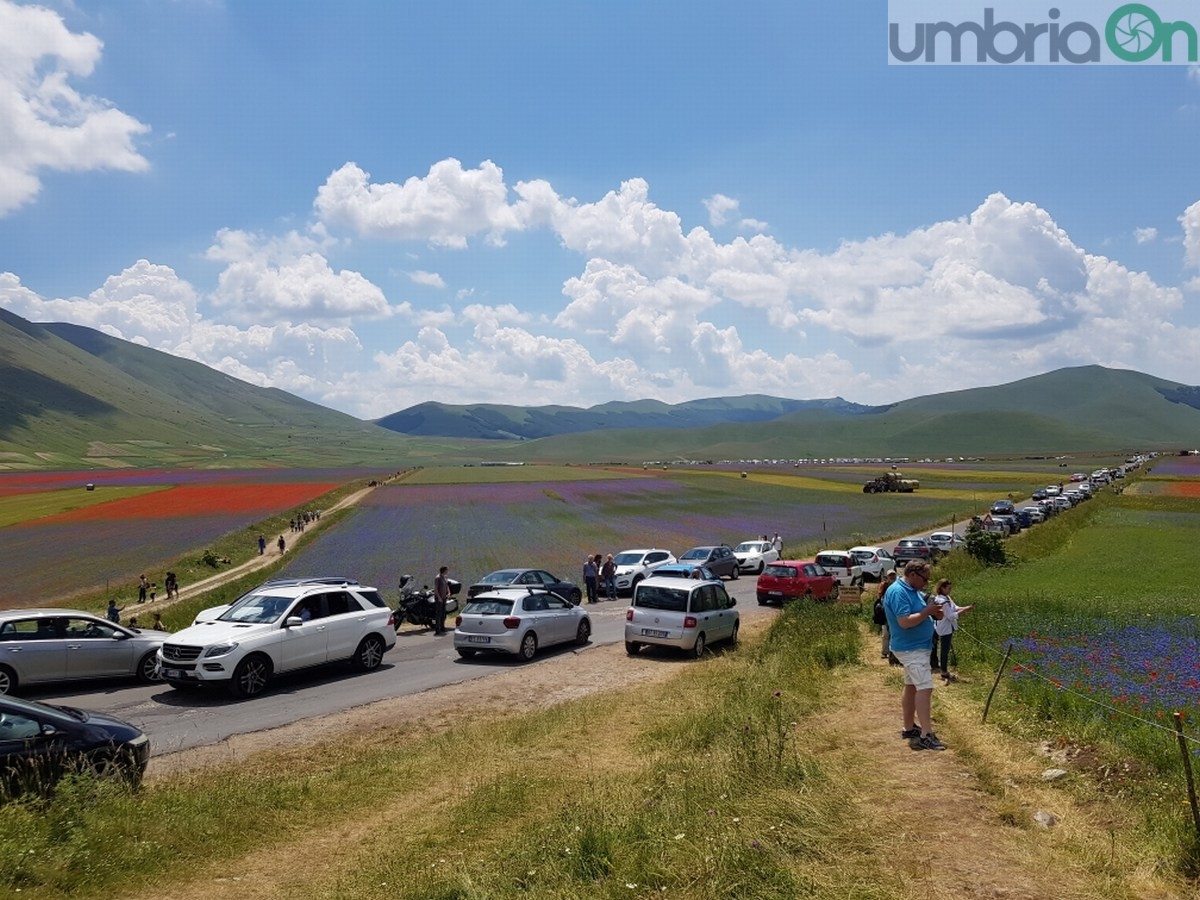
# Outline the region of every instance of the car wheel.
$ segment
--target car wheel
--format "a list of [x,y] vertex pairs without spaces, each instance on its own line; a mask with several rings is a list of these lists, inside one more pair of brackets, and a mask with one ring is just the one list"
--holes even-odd
[[731,636],[728,640],[728,644],[731,649],[737,647],[739,639],[740,622],[735,622]]
[[119,749],[106,749],[96,752],[82,760],[73,770],[101,781],[124,782],[134,787],[139,786],[141,779],[141,772],[132,755],[127,751]]
[[591,633],[591,629],[590,622],[586,619],[580,621],[577,630],[575,642],[579,645],[584,645],[588,643]]
[[0,695],[4,695],[8,694],[17,687],[18,679],[14,671],[6,666],[0,665]]
[[703,655],[705,650],[705,637],[703,631],[697,635],[695,644],[691,651],[691,655],[696,659],[700,659]]
[[740,571],[739,567],[735,566],[734,567],[731,574],[731,580],[738,580],[740,576]]
[[635,642],[627,641],[625,643],[625,649],[628,656],[636,656],[640,649],[640,644]]
[[460,657],[465,658],[471,658],[475,656],[477,651],[473,649],[465,648],[457,648],[457,652]]
[[640,574],[633,579],[631,586],[631,594],[636,591],[638,584],[644,579]]
[[757,600],[759,606],[768,606],[768,600],[760,596]]
[[235,697],[244,698],[254,697],[263,692],[271,675],[271,664],[265,656],[256,654],[247,657],[240,662],[235,669],[229,685],[229,690]]
[[840,584],[835,583],[832,587],[827,599],[832,602],[836,602],[840,595]]
[[376,669],[381,663],[385,649],[383,640],[377,635],[372,634],[365,637],[360,643],[352,660],[354,667],[361,672],[366,672]]
[[756,574],[760,575],[764,572],[765,568],[765,561],[760,561]]
[[582,592],[576,587],[570,594],[568,598],[573,604],[578,605],[582,602]]
[[139,681],[147,684],[160,682],[164,679],[158,664],[158,650],[153,650],[144,654],[138,664],[136,674]]
[[538,645],[536,634],[530,631],[523,636],[519,650],[519,657],[524,661],[530,661],[535,657]]

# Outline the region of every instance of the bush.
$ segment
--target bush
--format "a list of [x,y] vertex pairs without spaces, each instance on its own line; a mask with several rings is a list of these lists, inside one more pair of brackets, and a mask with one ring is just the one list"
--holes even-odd
[[206,549],[200,558],[200,562],[205,565],[215,569],[219,566],[221,560],[212,549]]
[[974,530],[967,533],[965,546],[967,553],[987,566],[1002,566],[1006,564],[1007,558],[1004,543],[1000,536],[994,533],[981,530]]

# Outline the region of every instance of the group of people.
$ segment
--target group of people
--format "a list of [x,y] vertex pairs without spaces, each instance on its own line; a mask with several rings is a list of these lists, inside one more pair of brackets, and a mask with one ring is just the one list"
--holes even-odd
[[953,634],[957,630],[959,616],[970,611],[974,606],[957,606],[950,595],[952,582],[946,578],[939,581],[933,594],[927,593],[932,564],[925,560],[911,560],[905,566],[903,576],[898,578],[894,571],[889,572],[880,586],[880,605],[883,616],[881,654],[904,668],[904,688],[902,694],[902,738],[909,740],[914,750],[945,750],[945,746],[932,730],[931,705],[934,670],[939,671],[944,684],[955,680],[948,667]]
[[[137,604],[146,603],[148,598],[152,603],[157,598],[157,583],[151,583],[144,573],[139,575]],[[164,581],[164,587],[167,599],[173,600],[178,598],[178,580],[175,572],[167,572]]]
[[[115,599],[110,599],[108,605],[106,613],[106,618],[110,621],[116,624],[120,624],[120,613],[126,608],[118,606]],[[161,612],[155,612],[153,615],[153,621],[150,627],[154,630],[163,631],[167,631],[162,620]],[[138,628],[138,621],[136,616],[132,616],[127,623],[128,627],[134,628]]]
[[587,556],[583,568],[583,573],[586,595],[586,603],[596,603],[600,600],[598,596],[600,584],[604,586],[606,599],[611,601],[617,599],[617,592],[615,579],[616,569],[614,558],[611,553],[605,557],[599,553]]

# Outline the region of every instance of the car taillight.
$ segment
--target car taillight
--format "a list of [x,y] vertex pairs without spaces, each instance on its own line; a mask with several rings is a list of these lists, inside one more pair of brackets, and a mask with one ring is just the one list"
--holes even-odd
[[456,616],[455,623],[456,628],[462,625],[463,617],[462,619],[462,615]]
[[634,610],[631,606],[626,613],[626,621],[632,621],[634,616]]
[[511,630],[519,627],[521,622],[520,617],[510,617],[512,616],[504,618],[503,623],[504,627]]
[[698,620],[693,616],[685,616],[684,623],[684,628],[695,628],[698,624]]

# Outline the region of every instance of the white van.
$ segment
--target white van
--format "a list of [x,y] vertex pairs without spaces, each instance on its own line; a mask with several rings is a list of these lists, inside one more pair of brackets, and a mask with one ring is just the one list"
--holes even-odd
[[730,597],[721,581],[652,577],[639,582],[626,615],[625,642],[627,654],[636,655],[643,645],[659,645],[680,649],[697,658],[702,656],[707,645],[724,639],[736,646],[740,622],[735,599]]

